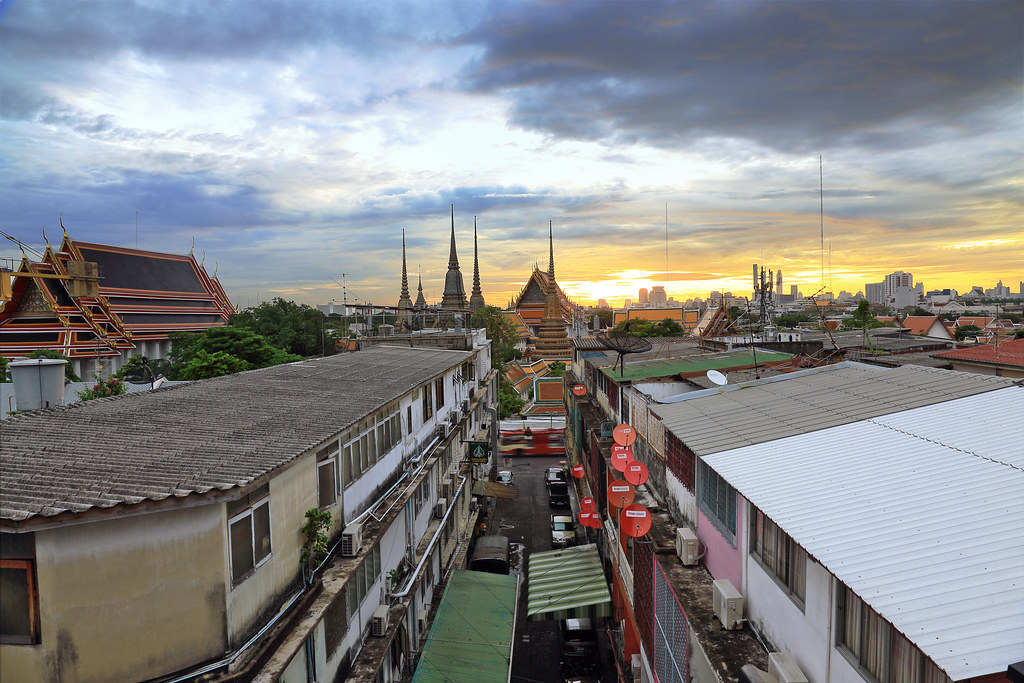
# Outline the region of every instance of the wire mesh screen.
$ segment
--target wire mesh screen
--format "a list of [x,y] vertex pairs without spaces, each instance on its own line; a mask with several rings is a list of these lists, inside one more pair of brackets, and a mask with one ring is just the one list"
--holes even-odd
[[654,618],[654,660],[653,664],[658,683],[688,683],[688,627],[686,615],[675,595],[660,564],[655,561],[654,566],[655,589],[654,594],[655,611]]

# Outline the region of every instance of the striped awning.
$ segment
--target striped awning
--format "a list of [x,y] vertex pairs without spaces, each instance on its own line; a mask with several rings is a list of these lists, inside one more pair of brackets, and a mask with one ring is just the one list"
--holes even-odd
[[527,615],[530,620],[543,620],[611,616],[611,596],[602,568],[596,545],[591,544],[553,551],[531,554],[528,561],[528,598]]

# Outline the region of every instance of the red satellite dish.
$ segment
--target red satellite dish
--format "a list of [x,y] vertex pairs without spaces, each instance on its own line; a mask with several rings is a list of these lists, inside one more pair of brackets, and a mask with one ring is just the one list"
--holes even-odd
[[611,458],[612,464],[615,469],[620,472],[624,472],[627,464],[633,460],[632,448],[629,446],[616,445],[612,447]]
[[580,499],[580,507],[581,511],[590,512],[596,512],[596,502],[593,497],[588,496]]
[[649,475],[648,468],[642,463],[638,461],[631,461],[626,464],[624,475],[626,480],[635,486],[643,485],[647,480]]
[[591,518],[594,513],[585,511],[581,511],[579,515],[579,520],[581,524],[585,527],[591,527]]
[[629,425],[625,424],[620,424],[613,429],[613,438],[616,443],[623,446],[630,446],[635,442],[636,438],[635,430]]
[[585,469],[583,465],[577,465],[572,468],[573,475],[577,478],[582,478],[586,475]]
[[586,395],[586,387],[581,384],[577,384],[572,387],[572,393],[577,396],[582,396]]
[[608,488],[608,496],[609,504],[617,508],[623,508],[628,505],[634,500],[635,494],[633,487],[628,482],[621,480],[616,480],[611,483]]
[[630,504],[624,508],[620,516],[620,527],[625,534],[632,537],[640,537],[646,535],[651,528],[652,522],[650,513],[644,506],[637,504]]

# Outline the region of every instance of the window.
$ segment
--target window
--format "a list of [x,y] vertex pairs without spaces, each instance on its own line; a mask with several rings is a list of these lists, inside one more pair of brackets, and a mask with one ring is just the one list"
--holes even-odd
[[423,389],[423,396],[422,413],[423,423],[425,424],[429,418],[433,415],[434,411],[433,402],[433,394],[429,382]]
[[845,586],[837,582],[838,592],[836,623],[836,643],[840,650],[855,662],[859,671],[866,679],[880,683],[950,683],[950,678],[899,632],[894,629],[876,612]]
[[721,532],[735,545],[736,523],[736,491],[710,467],[701,460],[700,465],[700,507]]
[[750,538],[750,553],[783,588],[802,605],[805,599],[806,569],[806,552],[760,511],[752,507]]
[[327,457],[318,461],[317,466],[318,488],[318,505],[321,509],[333,506],[337,501],[337,469],[336,450]]
[[236,501],[227,503],[227,513],[229,518],[230,558],[232,581],[236,585],[246,578],[271,555],[271,542],[269,496],[269,485],[265,485]]
[[34,533],[0,533],[0,643],[32,645],[39,642],[38,592],[36,582]]
[[435,379],[436,409],[440,410],[445,404],[444,387],[444,378],[443,377]]
[[380,576],[382,563],[380,547],[376,545],[359,566],[356,572],[351,576],[346,588],[346,596],[350,618],[358,609],[360,604],[371,591],[373,586]]

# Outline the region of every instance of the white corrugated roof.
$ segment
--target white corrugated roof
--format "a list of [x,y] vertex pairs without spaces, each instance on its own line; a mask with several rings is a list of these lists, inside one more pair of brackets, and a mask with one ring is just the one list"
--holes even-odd
[[1024,656],[1024,387],[1016,386],[705,456],[704,460],[755,506],[765,513],[820,563],[914,643],[955,681],[1002,671]]

